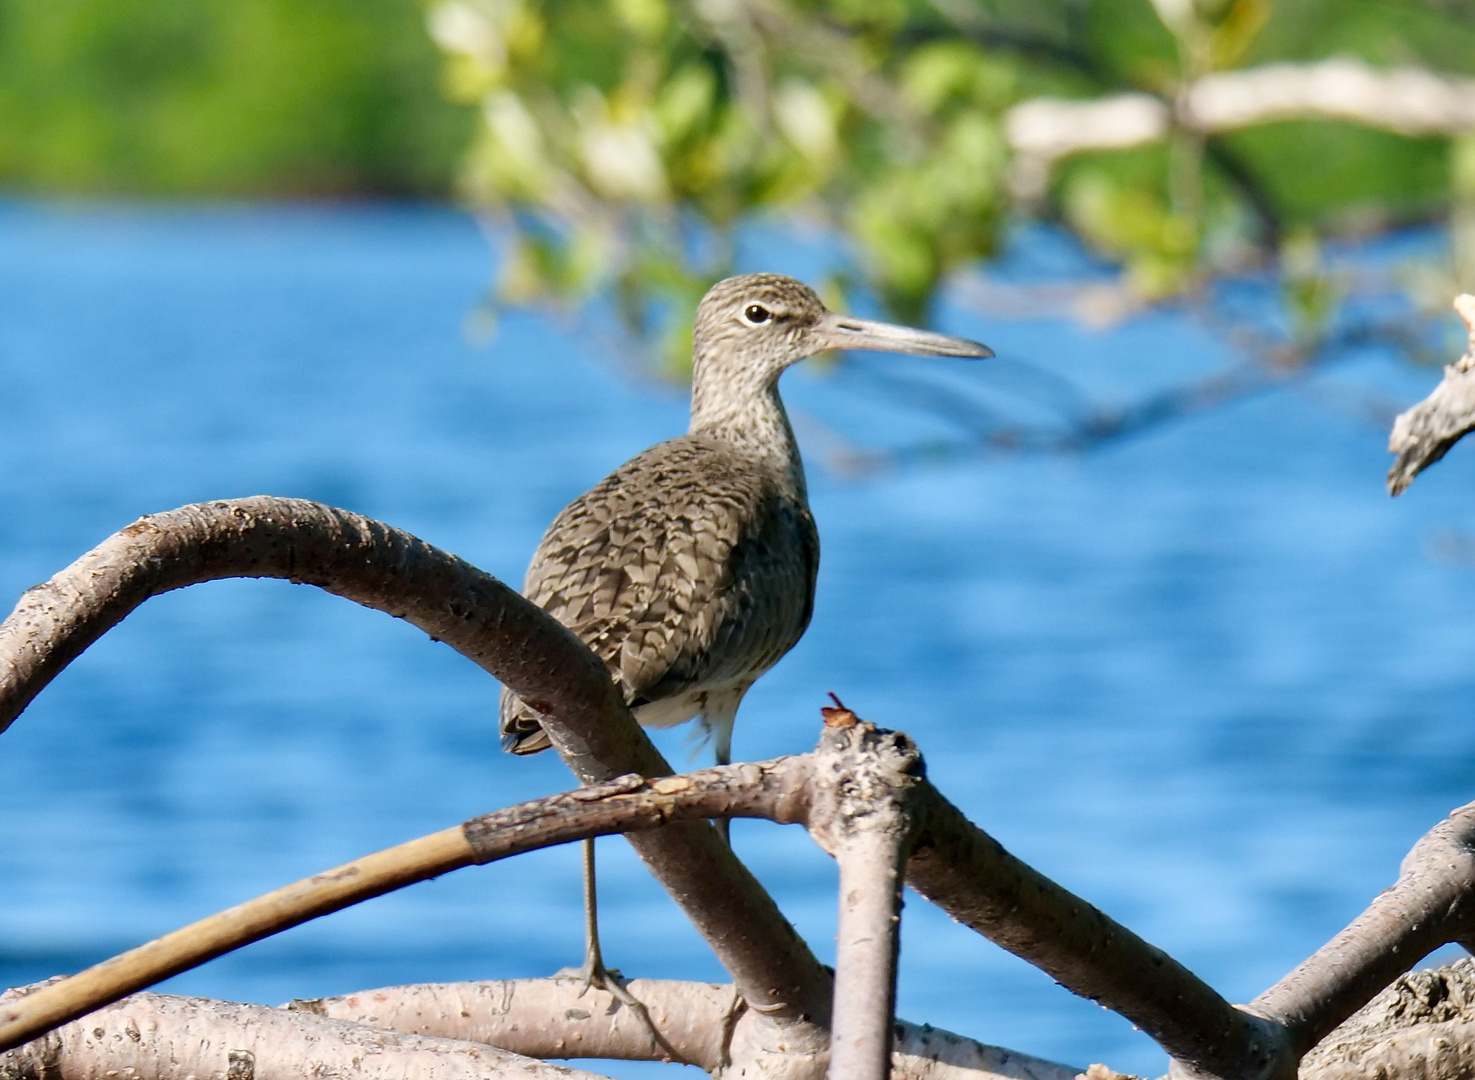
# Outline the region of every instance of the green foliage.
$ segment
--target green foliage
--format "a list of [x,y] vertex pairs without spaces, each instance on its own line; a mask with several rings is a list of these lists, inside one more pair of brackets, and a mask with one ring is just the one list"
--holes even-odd
[[[1171,102],[1184,84],[1212,72],[1280,60],[1310,60],[1350,53],[1376,63],[1415,63],[1454,73],[1475,68],[1475,31],[1451,4],[1391,4],[1378,0],[1022,0],[612,0],[431,0],[430,28],[447,57],[447,83],[456,99],[480,104],[484,121],[465,176],[472,197],[502,214],[516,239],[498,294],[510,302],[574,302],[611,285],[632,331],[648,335],[664,310],[686,309],[708,283],[731,269],[731,230],[744,216],[774,212],[815,216],[850,240],[869,285],[897,315],[919,321],[948,273],[995,252],[1012,211],[1002,116],[1019,100],[1040,95],[1087,97],[1143,89]],[[1150,301],[1182,294],[1262,253],[1286,256],[1284,293],[1298,336],[1320,333],[1341,295],[1314,260],[1318,231],[1426,216],[1451,204],[1450,142],[1401,138],[1341,123],[1277,123],[1211,141],[1180,131],[1164,147],[1084,156],[1057,169],[1046,208],[1104,256],[1121,262],[1129,288]],[[682,358],[684,341],[668,337],[667,356]]]
[[816,214],[855,239],[872,282],[893,309],[921,317],[938,284],[951,269],[994,252],[1002,218],[1006,156],[998,117],[1017,96],[1020,71],[1016,60],[948,34],[899,47],[894,36],[918,16],[910,3],[844,3],[801,8],[689,6],[667,0],[584,0],[543,4],[528,0],[448,0],[431,7],[431,30],[448,55],[448,84],[461,99],[481,103],[485,122],[467,174],[474,197],[505,212],[519,238],[500,287],[504,300],[581,298],[613,281],[632,328],[645,327],[653,306],[695,295],[731,267],[731,228],[745,214],[772,210]]
[[410,0],[0,0],[0,182],[13,189],[79,193],[224,193],[228,194],[445,193],[470,137],[475,116],[446,102],[438,88],[439,57],[423,30],[423,11]]
[[[1017,101],[1044,95],[1087,98],[1134,89],[1172,101],[1184,83],[1218,70],[1344,55],[1475,75],[1475,12],[1462,0],[601,0],[0,0],[0,181],[13,189],[74,192],[279,194],[445,192],[458,162],[463,192],[512,226],[498,294],[501,302],[574,302],[609,288],[635,334],[666,333],[665,352],[678,367],[687,359],[682,329],[666,331],[665,311],[684,310],[730,266],[737,223],[770,213],[815,219],[851,241],[866,283],[896,315],[922,321],[939,285],[953,270],[992,255],[1015,214],[1002,118]],[[1190,293],[1215,275],[1296,249],[1302,237],[1451,213],[1459,278],[1475,275],[1475,175],[1467,139],[1403,138],[1346,124],[1303,121],[1265,125],[1207,141],[1180,130],[1166,146],[1072,158],[1056,169],[1041,211],[1123,266],[1125,283],[1148,300]],[[1326,291],[1287,267],[1286,297],[1315,326]]]

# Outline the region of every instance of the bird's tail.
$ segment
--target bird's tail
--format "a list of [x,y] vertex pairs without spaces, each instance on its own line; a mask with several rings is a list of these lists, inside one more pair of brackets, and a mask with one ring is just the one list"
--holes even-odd
[[501,747],[504,751],[519,755],[529,755],[549,748],[552,744],[535,715],[523,702],[508,690],[504,688],[502,692],[500,714]]

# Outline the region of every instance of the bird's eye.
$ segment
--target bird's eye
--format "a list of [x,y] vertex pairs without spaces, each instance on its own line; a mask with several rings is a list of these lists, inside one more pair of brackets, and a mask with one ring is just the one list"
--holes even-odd
[[760,324],[766,322],[772,317],[770,311],[761,305],[753,304],[747,307],[744,312],[744,316],[747,321],[753,324]]

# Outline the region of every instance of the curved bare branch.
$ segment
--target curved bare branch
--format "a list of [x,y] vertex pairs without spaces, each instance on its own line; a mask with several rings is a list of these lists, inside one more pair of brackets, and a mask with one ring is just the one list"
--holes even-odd
[[[399,529],[321,503],[264,497],[197,504],[137,520],[43,584],[28,591],[0,628],[0,731],[12,721],[47,683],[93,642],[149,597],[200,582],[229,577],[275,577],[313,585],[410,622],[482,666],[538,709],[559,753],[585,784],[633,772],[655,777],[673,771],[635,723],[596,657],[555,620],[491,576]],[[830,984],[828,974],[763,889],[709,825],[695,821],[629,837],[636,850],[707,940],[750,1002],[773,1008],[775,1021],[828,1020]]]
[[138,519],[44,583],[26,591],[0,629],[0,730],[4,729],[63,668],[148,598],[193,584],[230,577],[271,577],[312,585],[405,620],[445,642],[553,716],[576,721],[589,757],[622,756],[614,746],[623,705],[599,663],[573,634],[496,579],[402,531],[353,513],[302,500],[257,497],[197,504]]

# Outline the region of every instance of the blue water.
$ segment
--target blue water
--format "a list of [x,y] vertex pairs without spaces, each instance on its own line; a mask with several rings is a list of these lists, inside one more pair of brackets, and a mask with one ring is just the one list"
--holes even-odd
[[[1475,525],[1475,453],[1461,446],[1396,502],[1383,493],[1385,429],[1336,404],[1370,391],[1403,405],[1425,394],[1436,378],[1369,351],[1310,381],[1078,457],[964,453],[857,476],[832,466],[842,451],[948,438],[954,430],[878,389],[866,368],[792,371],[784,383],[807,453],[824,554],[815,621],[802,644],[750,693],[737,727],[736,755],[760,759],[811,747],[825,692],[920,741],[936,784],[1012,850],[1174,954],[1235,1000],[1253,996],[1345,924],[1392,878],[1407,846],[1451,808],[1475,796],[1475,577],[1461,536]],[[204,499],[265,493],[314,498],[393,522],[514,582],[552,514],[622,460],[685,426],[683,395],[597,360],[597,338],[528,314],[508,315],[489,345],[464,329],[493,269],[489,244],[468,217],[444,209],[287,207],[140,208],[4,203],[0,218],[0,607],[138,515]],[[406,625],[302,586],[227,581],[154,599],[67,671],[0,741],[0,986],[76,969],[213,911],[350,858],[570,784],[552,755],[517,760],[497,752],[494,682]],[[577,856],[564,849],[451,875],[285,934],[172,980],[171,990],[269,1003],[403,982],[544,974],[579,959]],[[911,897],[905,914],[901,1014],[1049,1058],[1155,1074],[1164,1061],[1144,1036]],[[1063,320],[984,318],[959,301],[943,307],[940,324],[1075,379],[1101,399],[1119,401],[1227,362],[1227,348],[1183,315],[1163,314],[1097,333]],[[718,980],[720,968],[621,842],[602,844],[607,954],[629,974]],[[834,867],[797,829],[740,822],[734,841],[822,957],[832,956]],[[745,266],[814,274],[835,256],[822,240],[755,228]],[[1043,234],[1026,237],[1000,276],[1091,272],[1077,252]],[[991,372],[934,360],[867,360],[1000,402]],[[674,731],[660,741],[676,761],[706,762]],[[666,1066],[609,1065],[620,1077],[670,1075]]]

